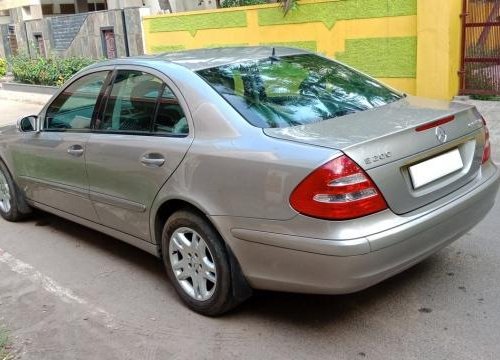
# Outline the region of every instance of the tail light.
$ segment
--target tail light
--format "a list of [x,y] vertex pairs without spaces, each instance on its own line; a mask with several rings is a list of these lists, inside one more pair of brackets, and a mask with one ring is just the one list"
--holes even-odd
[[483,164],[487,162],[490,159],[491,155],[491,149],[490,136],[488,128],[486,122],[484,118],[482,118],[485,130],[485,143],[483,153],[482,162]]
[[290,204],[297,212],[313,217],[332,220],[343,220],[357,218],[378,212],[388,208],[385,200],[376,186],[366,173],[354,162],[348,157],[343,155],[321,166],[306,177],[293,191],[290,198]]

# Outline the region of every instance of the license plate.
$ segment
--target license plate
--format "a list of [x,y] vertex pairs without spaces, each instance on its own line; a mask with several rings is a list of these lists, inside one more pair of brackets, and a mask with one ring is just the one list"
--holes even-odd
[[410,167],[409,171],[413,186],[416,189],[457,171],[463,168],[463,162],[459,150],[456,149]]

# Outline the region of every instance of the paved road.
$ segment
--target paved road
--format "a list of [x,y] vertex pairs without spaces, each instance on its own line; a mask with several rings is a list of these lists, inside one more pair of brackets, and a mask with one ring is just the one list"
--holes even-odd
[[[39,214],[25,223],[15,224],[0,222],[0,322],[11,329],[22,359],[289,359],[498,359],[500,351],[500,249],[499,238],[500,196],[496,207],[482,223],[457,242],[413,268],[371,289],[349,296],[310,296],[260,292],[235,312],[219,319],[204,318],[185,309],[175,295],[163,272],[161,264],[153,257],[119,241],[47,214]],[[1,122],[7,116],[34,111],[26,106],[0,100]],[[491,130],[497,144],[500,137],[500,107],[481,104],[489,117],[497,119]],[[495,157],[500,160],[500,146],[496,146]]]
[[42,107],[41,105],[33,104],[22,103],[15,101],[2,99],[1,95],[3,90],[0,90],[0,126],[16,122],[16,120],[22,116],[34,114],[38,113]]

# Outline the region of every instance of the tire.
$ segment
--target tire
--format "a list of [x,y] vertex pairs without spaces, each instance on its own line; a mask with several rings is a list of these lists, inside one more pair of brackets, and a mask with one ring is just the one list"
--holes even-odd
[[162,257],[169,278],[176,291],[184,303],[195,312],[208,316],[216,316],[221,315],[236,306],[238,302],[233,295],[231,278],[231,269],[228,254],[222,239],[216,230],[199,214],[186,210],[181,210],[170,216],[165,225],[162,236]]
[[29,207],[23,200],[22,195],[14,182],[10,173],[4,163],[0,159],[0,216],[6,220],[12,222],[16,222],[23,219],[29,211]]

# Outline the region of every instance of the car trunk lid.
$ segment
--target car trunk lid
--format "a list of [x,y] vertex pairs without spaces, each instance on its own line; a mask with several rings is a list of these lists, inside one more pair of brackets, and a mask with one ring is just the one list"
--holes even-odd
[[364,169],[382,192],[391,210],[398,214],[407,213],[449,194],[470,181],[476,176],[480,168],[484,141],[483,123],[480,115],[472,105],[424,99],[409,96],[386,106],[320,122],[295,127],[264,129],[265,134],[271,137],[341,150]]

